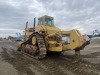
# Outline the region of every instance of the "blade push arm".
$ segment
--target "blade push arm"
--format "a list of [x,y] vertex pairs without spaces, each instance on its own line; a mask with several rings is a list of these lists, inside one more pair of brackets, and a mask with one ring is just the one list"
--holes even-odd
[[62,37],[68,37],[69,39],[68,44],[63,44],[63,50],[72,50],[78,48],[80,48],[84,43],[84,39],[81,33],[77,30],[71,30],[69,31],[61,31]]

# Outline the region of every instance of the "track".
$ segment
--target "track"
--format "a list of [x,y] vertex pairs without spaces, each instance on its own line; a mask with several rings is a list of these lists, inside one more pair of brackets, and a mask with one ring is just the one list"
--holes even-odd
[[[82,56],[82,60],[80,62],[74,63],[71,62],[73,58],[72,55],[61,55],[63,56],[53,55],[49,56],[42,60],[36,60],[32,58],[17,51],[16,52],[17,48],[16,43],[10,42],[1,42],[0,45],[0,53],[1,51],[0,56],[0,63],[3,59],[3,62],[7,62],[15,68],[12,69],[15,69],[17,73],[18,74],[12,74],[15,75],[100,75],[100,64],[96,64],[90,63],[86,61],[83,60],[84,56]],[[8,74],[6,75],[12,75],[11,72],[7,72]],[[5,67],[0,68],[2,69]],[[8,69],[7,67],[5,70]],[[7,66],[7,64],[4,65]],[[5,74],[0,74],[3,75]]]
[[[32,34],[31,34],[30,38],[22,44],[22,45],[20,49],[23,53],[28,55],[36,59],[42,59],[46,57],[46,48],[43,36],[38,34],[39,33],[34,33]],[[36,42],[33,46],[32,42],[32,38],[35,37],[36,38]]]

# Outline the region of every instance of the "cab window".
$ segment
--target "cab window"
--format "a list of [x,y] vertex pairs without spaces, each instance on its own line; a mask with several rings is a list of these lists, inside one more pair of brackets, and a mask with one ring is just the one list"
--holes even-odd
[[40,18],[39,20],[38,18],[38,25],[48,25],[53,26],[54,24],[54,23],[53,19],[49,18],[45,18],[44,20],[44,18]]

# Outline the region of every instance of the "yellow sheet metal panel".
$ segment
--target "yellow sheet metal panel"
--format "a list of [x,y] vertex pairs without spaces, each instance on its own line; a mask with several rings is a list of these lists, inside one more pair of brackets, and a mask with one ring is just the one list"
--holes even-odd
[[67,50],[71,49],[69,50],[74,49],[83,45],[84,43],[84,39],[80,32],[77,30],[71,30],[69,31],[62,31],[62,35],[65,35],[69,37],[69,44],[67,45],[63,45],[63,49],[65,50],[69,49]]
[[60,52],[62,51],[62,46],[58,47],[49,47],[48,49],[49,51]]
[[29,30],[31,29],[29,28],[25,28],[25,41],[28,40],[29,36],[34,32]]
[[20,45],[24,42],[18,42],[18,48],[22,46]]
[[44,25],[39,25],[34,29],[36,29],[35,32],[45,31],[47,34],[48,35],[49,34],[56,33],[62,31],[60,29],[54,26]]
[[36,43],[36,37],[33,37],[32,40],[32,45],[35,45]]

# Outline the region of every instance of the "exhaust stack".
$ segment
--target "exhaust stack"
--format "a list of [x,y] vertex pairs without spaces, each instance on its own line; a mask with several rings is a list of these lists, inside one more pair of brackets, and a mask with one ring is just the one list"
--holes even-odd
[[36,19],[35,17],[34,20],[34,31],[35,31]]
[[26,28],[28,28],[28,20],[26,23]]

